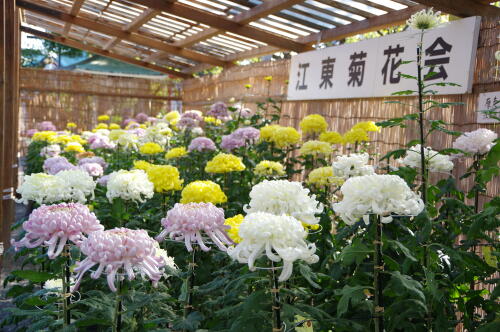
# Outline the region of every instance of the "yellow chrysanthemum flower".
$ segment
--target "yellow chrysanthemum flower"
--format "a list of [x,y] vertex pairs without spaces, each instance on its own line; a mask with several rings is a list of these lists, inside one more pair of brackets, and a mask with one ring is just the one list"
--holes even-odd
[[115,123],[111,123],[109,126],[109,128],[110,130],[121,129],[121,126],[119,124]]
[[137,160],[133,162],[133,167],[136,169],[147,171],[149,168],[153,166],[154,165],[150,163],[142,160]]
[[63,134],[61,135],[53,136],[50,140],[51,143],[54,143],[67,144],[73,141],[70,135]]
[[172,123],[173,120],[178,120],[180,117],[180,115],[178,111],[170,111],[165,115],[165,119],[171,123]]
[[260,129],[260,138],[262,141],[266,141],[271,142],[271,140],[276,130],[282,126],[276,125],[267,125],[261,128]]
[[98,123],[98,125],[93,129],[108,129],[108,124],[104,123]]
[[119,129],[114,129],[116,130],[111,130],[108,137],[109,137],[109,139],[113,141],[117,141],[121,136],[127,133],[127,131]]
[[361,129],[367,132],[379,132],[381,131],[381,127],[377,126],[374,121],[366,121],[364,122],[359,122],[352,127],[351,129]]
[[79,135],[71,135],[71,137],[70,137],[72,142],[77,142],[81,144],[82,144],[82,145],[87,143],[88,142]]
[[362,129],[358,128],[359,129],[352,129],[346,133],[345,133],[343,137],[344,141],[344,145],[348,143],[352,144],[369,141],[369,137],[366,131]]
[[320,134],[319,139],[320,141],[325,142],[332,144],[342,144],[343,142],[343,137],[340,133],[332,131],[328,131]]
[[295,128],[291,127],[281,127],[280,125],[280,127],[276,129],[271,139],[271,143],[272,142],[279,148],[284,148],[298,143],[299,142],[301,137],[299,133]]
[[77,124],[73,122],[68,122],[66,128],[71,129],[77,128]]
[[272,81],[273,77],[271,76],[266,76],[265,75],[264,80],[269,82]]
[[281,176],[285,174],[284,168],[282,164],[278,162],[269,161],[267,160],[263,160],[255,166],[254,171],[255,175],[266,176]]
[[344,181],[344,179],[334,176],[333,169],[330,165],[326,167],[323,167],[315,169],[310,172],[308,176],[307,183],[314,184],[320,186],[324,186],[332,184],[341,185]]
[[173,148],[168,151],[165,155],[165,159],[172,159],[179,158],[184,156],[188,153],[185,147],[176,147],[178,148]]
[[204,170],[209,173],[225,173],[238,171],[242,171],[245,169],[245,165],[243,163],[241,158],[231,154],[221,153],[215,156],[212,160],[208,161]]
[[248,89],[252,88],[252,85],[250,84],[245,84],[245,88]]
[[332,148],[330,144],[326,142],[316,141],[318,140],[314,140],[306,142],[302,145],[302,146],[299,151],[300,155],[310,155],[314,156],[321,155],[327,155],[331,153],[332,152]]
[[154,185],[154,189],[156,192],[175,191],[182,189],[182,185],[184,181],[180,178],[180,174],[177,168],[173,166],[169,165],[151,165],[146,171],[148,178]]
[[101,115],[97,117],[98,121],[107,121],[111,118],[107,115]]
[[230,218],[225,219],[225,221],[224,225],[230,226],[230,228],[231,229],[227,230],[227,233],[233,242],[238,243],[242,240],[239,235],[239,227],[242,222],[244,218],[244,216],[240,214],[239,214],[235,216]]
[[221,120],[214,117],[206,116],[208,117],[204,117],[204,122],[216,125],[218,125],[222,124],[222,121]]
[[52,131],[39,131],[41,132],[37,132],[32,136],[32,140],[35,141],[43,141],[52,142],[55,137],[57,136],[56,132]]
[[320,133],[325,132],[328,126],[328,125],[324,117],[318,114],[313,114],[305,117],[304,117],[300,123],[300,127],[302,131],[304,134],[313,133]]
[[77,142],[70,142],[65,146],[64,151],[69,152],[76,152],[80,153],[85,151],[85,150],[81,144]]
[[196,203],[201,203],[199,202],[218,204],[227,202],[227,197],[219,185],[211,181],[195,181],[190,183],[182,190],[180,203],[185,204],[193,202]]
[[164,150],[159,144],[152,142],[148,142],[144,144],[139,148],[139,152],[143,154],[157,154],[163,152]]

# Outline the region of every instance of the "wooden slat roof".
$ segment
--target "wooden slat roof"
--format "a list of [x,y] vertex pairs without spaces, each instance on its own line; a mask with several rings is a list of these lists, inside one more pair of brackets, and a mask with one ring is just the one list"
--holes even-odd
[[311,50],[318,41],[328,41],[402,23],[412,14],[432,2],[436,9],[464,16],[481,14],[486,15],[499,15],[498,9],[478,0],[454,0],[461,8],[448,8],[447,0],[421,1],[399,0],[16,0],[17,6],[21,8],[23,23],[28,27],[39,27],[40,31],[23,29],[44,38],[79,46],[89,51],[97,49],[101,55],[123,59],[130,58],[130,63],[149,64],[147,68],[163,69],[165,73],[187,78],[191,72],[208,65],[230,65],[234,61],[284,50],[299,52]]

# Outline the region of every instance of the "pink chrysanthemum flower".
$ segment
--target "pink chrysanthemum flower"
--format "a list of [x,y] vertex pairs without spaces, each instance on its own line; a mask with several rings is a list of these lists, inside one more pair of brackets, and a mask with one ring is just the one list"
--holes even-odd
[[260,130],[257,129],[253,127],[241,127],[243,128],[239,128],[230,135],[240,139],[241,139],[248,143],[253,144],[257,142],[259,140],[260,136]]
[[205,151],[214,151],[216,148],[215,144],[210,138],[204,137],[197,137],[192,140],[188,148],[189,153],[190,152],[195,150],[200,152]]
[[79,160],[78,165],[80,166],[87,163],[96,163],[100,165],[103,169],[106,169],[108,165],[106,161],[101,157],[95,156],[91,157],[89,157],[83,158]]
[[37,129],[41,131],[55,131],[57,130],[54,124],[50,121],[43,121],[37,124]]
[[159,241],[163,241],[168,234],[171,239],[179,241],[184,240],[187,250],[191,252],[193,250],[191,242],[197,242],[200,247],[203,251],[210,251],[203,241],[201,231],[205,232],[221,251],[227,251],[225,244],[230,245],[233,243],[225,231],[230,227],[225,225],[224,210],[215,206],[211,203],[192,203],[184,204],[176,203],[174,207],[167,212],[167,216],[161,220],[162,225],[166,228],[155,238]]
[[91,278],[96,279],[104,272],[107,276],[108,285],[113,292],[116,292],[115,281],[117,273],[122,269],[127,276],[129,280],[134,280],[136,271],[149,277],[155,287],[163,274],[163,268],[166,264],[164,258],[157,254],[158,243],[148,235],[145,230],[133,230],[126,228],[115,228],[110,230],[103,230],[91,233],[87,239],[80,246],[81,252],[88,257],[78,263],[74,270],[77,274],[74,290],[78,288],[84,274],[93,267],[98,264],[97,269],[90,274]]
[[211,116],[216,118],[219,119],[224,119],[228,117],[229,116],[228,109],[228,108],[226,104],[222,102],[217,102],[212,105],[210,110],[207,112],[207,116]]
[[140,113],[136,115],[135,120],[140,123],[144,123],[148,121],[149,117],[147,114],[143,113]]
[[26,131],[26,136],[30,138],[37,132],[39,131],[36,129],[30,129]]
[[83,170],[88,174],[93,177],[99,177],[103,175],[104,171],[101,165],[97,163],[85,163],[79,166],[79,168]]
[[222,138],[220,146],[222,149],[229,151],[245,146],[245,140],[239,138],[234,136],[235,135],[226,135],[222,137]]
[[23,229],[28,233],[19,241],[11,241],[12,245],[17,249],[21,247],[34,248],[44,244],[48,246],[47,256],[52,260],[61,253],[68,239],[77,245],[83,241],[84,237],[83,235],[102,230],[103,226],[99,222],[93,212],[90,212],[87,206],[79,203],[62,203],[54,205],[43,205],[32,212],[27,221],[23,223]]

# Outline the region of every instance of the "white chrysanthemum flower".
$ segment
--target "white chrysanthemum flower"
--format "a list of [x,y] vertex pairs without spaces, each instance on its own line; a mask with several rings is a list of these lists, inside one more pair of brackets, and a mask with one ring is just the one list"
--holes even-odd
[[241,240],[236,246],[228,248],[228,253],[230,257],[237,260],[241,263],[248,263],[250,270],[255,270],[255,260],[265,253],[268,258],[275,262],[283,261],[283,269],[279,277],[279,281],[285,281],[291,276],[293,268],[293,262],[300,259],[309,264],[315,263],[320,259],[315,254],[316,248],[314,244],[310,244],[305,241],[308,233],[304,228],[300,221],[290,216],[282,215],[275,215],[263,212],[256,212],[247,215],[240,225],[238,234]]
[[[450,172],[453,168],[454,165],[449,156],[438,153],[440,152],[435,151],[430,148],[424,147],[424,153],[429,172]],[[416,168],[421,168],[421,156],[420,145],[418,144],[408,149],[406,156],[398,161],[406,166]]]
[[63,201],[85,203],[88,196],[93,197],[94,191],[96,185],[91,176],[81,170],[67,170],[58,172],[56,176],[40,173],[25,176],[22,183],[16,191],[22,196],[20,200],[15,200],[20,203],[28,204],[29,201],[33,201],[39,204],[50,204]]
[[434,12],[432,8],[426,10],[422,10],[412,15],[406,22],[409,27],[415,30],[425,30],[433,28],[437,26],[441,23],[441,11]]
[[373,166],[369,165],[368,166],[369,156],[367,153],[363,153],[359,154],[355,154],[338,156],[336,160],[332,164],[334,176],[346,179],[355,176],[370,175],[375,173]]
[[83,138],[81,139],[88,140],[92,135],[96,134],[90,131],[84,131],[79,135]]
[[266,212],[278,215],[289,215],[307,224],[316,224],[320,221],[314,215],[323,212],[323,205],[317,201],[315,195],[309,195],[310,191],[302,186],[301,182],[293,182],[286,180],[266,180],[255,185],[250,192],[250,201],[248,205],[244,207],[245,213]]
[[110,130],[106,129],[96,129],[95,132],[95,134],[102,136],[104,136],[108,137],[110,134]]
[[493,142],[497,139],[498,135],[494,132],[488,129],[484,128],[480,128],[476,130],[471,132],[467,132],[457,138],[453,144],[453,148],[459,149],[464,151],[468,153],[481,155],[489,152],[494,144]]
[[54,157],[58,156],[61,152],[61,148],[59,144],[53,144],[46,146],[41,149],[40,155],[47,158]]
[[412,191],[403,179],[395,175],[379,175],[375,174],[350,178],[342,185],[341,190],[343,197],[342,201],[337,203],[332,204],[333,210],[343,219],[346,224],[351,225],[355,223],[362,217],[367,225],[369,214],[376,214],[382,216],[382,222],[388,223],[392,221],[391,214],[412,216],[417,215],[424,209],[424,203],[417,194]]
[[154,125],[146,128],[144,136],[140,137],[139,141],[142,143],[153,142],[159,144],[163,146],[167,144],[168,137],[172,135],[172,131],[169,126],[166,122],[158,122]]
[[64,183],[65,193],[65,197],[64,201],[70,201],[82,203],[85,203],[89,195],[92,199],[94,196],[94,192],[96,185],[92,177],[84,170],[77,169],[75,170],[65,170],[58,172],[55,176],[60,179]]
[[161,257],[164,261],[166,266],[170,267],[170,268],[175,270],[178,268],[176,264],[175,265],[174,257],[168,255],[167,251],[158,247],[156,249],[156,256],[157,256]]
[[134,134],[126,132],[120,135],[116,140],[117,144],[122,147],[126,149],[132,148],[133,149],[137,149],[138,141],[138,136]]
[[147,174],[142,170],[133,170],[129,171],[125,170],[119,170],[119,171],[111,173],[108,179],[107,186],[107,191],[106,195],[111,203],[114,198],[119,197],[125,200],[132,200],[138,202],[142,202],[153,197],[154,191],[154,187],[153,183],[149,181]]

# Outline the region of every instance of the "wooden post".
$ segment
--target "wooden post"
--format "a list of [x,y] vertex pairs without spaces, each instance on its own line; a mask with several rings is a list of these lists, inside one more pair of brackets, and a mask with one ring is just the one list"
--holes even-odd
[[[3,155],[2,153],[5,139],[4,138],[3,128],[4,128],[3,116],[4,108],[5,84],[5,67],[4,62],[5,58],[4,51],[5,47],[4,34],[4,20],[5,6],[3,0],[0,4],[0,170],[2,170],[3,169],[4,161]],[[4,242],[4,238],[3,236],[4,232],[3,211],[3,205],[0,199],[0,231],[2,235],[0,238],[0,251],[3,251]],[[0,171],[0,190],[4,187],[3,184],[3,179],[2,172]],[[0,253],[0,271],[3,265],[3,255],[4,254]]]
[[1,161],[1,177],[2,213],[1,217],[2,223],[2,240],[5,250],[10,246],[10,227],[15,217],[15,207],[13,199],[14,190],[17,183],[17,168],[18,117],[19,111],[18,100],[19,51],[20,40],[19,29],[19,14],[14,0],[5,0],[3,3],[2,18],[3,30],[0,56],[3,60],[3,74],[1,116],[2,143],[1,150],[2,156]]

